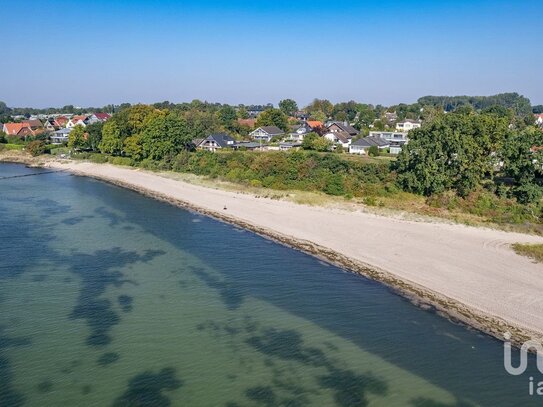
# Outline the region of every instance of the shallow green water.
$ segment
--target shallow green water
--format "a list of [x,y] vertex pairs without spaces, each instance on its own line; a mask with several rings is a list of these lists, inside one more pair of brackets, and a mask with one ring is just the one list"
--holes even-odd
[[[521,377],[510,377],[503,368],[501,343],[415,307],[378,284],[343,271],[311,257],[236,228],[94,180],[58,173],[0,180],[0,406],[120,405],[179,406],[403,406],[426,407],[486,405],[491,406],[539,405],[537,397],[528,395],[528,377],[539,375],[533,368]],[[0,176],[41,172],[18,165],[0,164]]]

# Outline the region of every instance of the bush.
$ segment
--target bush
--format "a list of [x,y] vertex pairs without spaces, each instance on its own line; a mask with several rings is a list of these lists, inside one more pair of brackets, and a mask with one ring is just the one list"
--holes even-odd
[[108,162],[114,165],[131,166],[133,166],[135,161],[128,157],[109,157]]
[[339,174],[332,174],[326,179],[326,183],[323,191],[327,194],[337,196],[345,194],[345,190],[342,176]]
[[6,138],[8,144],[13,144],[22,145],[25,143],[24,139],[18,136],[11,136],[7,135]]
[[94,163],[100,163],[100,164],[109,162],[108,161],[108,157],[106,155],[98,153],[94,154],[89,154],[89,160]]
[[31,141],[27,146],[27,150],[33,157],[38,156],[43,154],[47,151],[46,150],[45,142],[41,140]]
[[517,198],[518,202],[524,204],[535,203],[540,201],[543,195],[542,187],[533,183],[524,183],[514,188],[513,194]]
[[368,155],[374,157],[379,156],[380,154],[380,152],[377,146],[371,146],[368,151]]
[[181,172],[188,171],[190,161],[191,153],[187,151],[181,151],[172,161],[172,168],[174,171]]
[[50,153],[54,155],[69,154],[70,151],[69,148],[65,147],[51,147],[50,149]]
[[363,201],[364,204],[370,206],[377,206],[377,201],[375,197],[371,196],[368,196],[364,198]]
[[23,150],[25,149],[25,145],[23,144],[4,144],[4,145],[6,148],[6,150]]

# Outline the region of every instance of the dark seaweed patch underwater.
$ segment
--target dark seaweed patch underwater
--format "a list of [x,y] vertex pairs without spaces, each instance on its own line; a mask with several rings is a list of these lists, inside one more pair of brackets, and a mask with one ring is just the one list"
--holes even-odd
[[129,383],[126,392],[113,402],[113,407],[132,407],[136,406],[145,407],[166,407],[171,405],[171,401],[164,393],[170,390],[174,390],[178,389],[183,385],[183,381],[176,377],[176,373],[174,368],[163,368],[159,373],[146,372],[139,374],[131,379]]

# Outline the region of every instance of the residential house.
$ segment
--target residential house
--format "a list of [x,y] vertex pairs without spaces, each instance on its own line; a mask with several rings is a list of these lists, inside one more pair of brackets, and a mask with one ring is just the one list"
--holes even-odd
[[305,135],[310,133],[314,131],[313,130],[305,121],[303,124],[295,125],[291,126],[289,134],[289,140],[302,141],[303,141]]
[[272,138],[277,136],[281,136],[285,134],[282,130],[275,126],[264,126],[258,128],[249,134],[253,139],[258,140],[270,142]]
[[111,115],[107,113],[95,113],[91,115],[89,119],[89,123],[104,122],[110,119],[111,117]]
[[53,132],[59,129],[60,127],[56,121],[52,118],[50,118],[45,121],[43,126],[44,126],[45,131],[49,132]]
[[218,133],[210,135],[206,138],[195,147],[205,150],[214,152],[217,150],[225,148],[233,148],[235,144],[235,140],[232,137],[225,133]]
[[385,112],[385,118],[388,125],[392,124],[397,121],[398,117],[396,113],[394,112]]
[[396,126],[396,130],[399,131],[406,132],[416,128],[420,128],[421,127],[421,123],[419,121],[408,119],[405,120],[397,123]]
[[198,147],[204,140],[203,138],[196,138],[192,140],[192,145],[193,143],[194,147]]
[[55,119],[55,121],[59,128],[67,127],[66,126],[69,120],[67,117],[63,116],[57,116]]
[[308,120],[310,116],[309,114],[302,111],[298,111],[294,113],[294,116],[297,120],[304,121],[304,122]]
[[88,116],[84,115],[75,115],[67,122],[66,127],[68,128],[72,128],[76,126],[76,125],[80,125],[84,127],[88,124],[89,124],[88,120]]
[[350,138],[357,136],[359,133],[359,131],[348,124],[344,122],[330,122],[327,127],[328,132],[334,133],[337,132],[341,132],[346,133],[349,137]]
[[4,133],[9,136],[19,136],[17,137],[25,138],[29,136],[33,136],[34,134],[30,126],[26,123],[5,123],[2,128]]
[[32,130],[33,134],[37,134],[42,131],[43,131],[43,123],[38,119],[27,119],[29,120],[24,120],[22,123],[26,124]]
[[539,113],[541,114],[536,114],[534,115],[535,119],[535,124],[541,126],[543,126],[543,113]]
[[262,112],[267,109],[273,108],[273,104],[269,103],[265,105],[259,105],[245,106],[246,109],[250,117],[255,117],[259,115]]
[[313,120],[307,120],[306,122],[308,126],[313,130],[311,131],[319,131],[317,130],[324,127],[322,122],[321,121]]
[[364,155],[368,154],[369,147],[375,146],[381,150],[389,148],[390,144],[387,140],[377,136],[368,136],[355,141],[350,144],[349,149],[349,153],[354,154]]
[[333,132],[329,131],[324,135],[324,139],[325,138],[331,142],[336,145],[340,145],[344,148],[348,148],[350,146],[352,138],[349,133],[348,133],[344,131],[335,131]]
[[63,144],[68,142],[70,132],[72,131],[72,128],[63,128],[53,132],[50,137],[51,144]]
[[404,145],[408,143],[407,132],[397,132],[373,131],[369,133],[369,137],[379,137],[389,142],[390,143],[389,150],[390,154],[399,154]]

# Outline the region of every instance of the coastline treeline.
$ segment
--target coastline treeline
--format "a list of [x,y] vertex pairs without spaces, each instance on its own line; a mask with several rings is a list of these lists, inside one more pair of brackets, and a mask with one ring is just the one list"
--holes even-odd
[[[543,131],[535,125],[528,100],[516,94],[505,94],[487,98],[471,97],[424,97],[415,105],[398,105],[393,108],[397,121],[404,117],[423,118],[423,126],[409,133],[409,142],[396,159],[386,158],[355,157],[334,152],[301,151],[295,152],[262,152],[234,151],[215,153],[196,151],[192,141],[218,131],[227,132],[236,138],[243,138],[250,130],[240,125],[238,119],[247,117],[248,111],[230,106],[194,102],[180,106],[164,102],[160,104],[125,106],[106,122],[93,124],[84,128],[76,126],[69,136],[69,147],[76,152],[73,158],[87,158],[94,161],[137,166],[154,170],[171,170],[218,178],[250,186],[283,190],[290,189],[322,192],[331,195],[362,199],[366,204],[419,210],[469,213],[493,222],[542,224],[543,212]],[[326,119],[344,118],[355,123],[363,131],[385,121],[388,108],[348,102],[334,105],[328,101],[316,99],[304,109],[310,118],[322,116]],[[285,99],[276,110],[270,106],[260,106],[265,110],[257,118],[257,125],[275,125],[286,128],[289,116],[299,109],[293,100]],[[43,144],[38,142],[31,148],[43,154]],[[449,106],[456,106],[452,112],[446,111]]]
[[[514,223],[541,223],[543,189],[541,185],[543,156],[543,132],[532,125],[527,125],[525,118],[499,109],[483,112],[464,106],[449,114],[435,109],[430,113],[427,109],[427,117],[423,126],[410,132],[410,141],[396,160],[364,158],[330,152],[320,153],[313,151],[273,152],[226,151],[218,153],[195,151],[191,142],[194,135],[205,135],[216,126],[222,126],[220,122],[196,120],[194,114],[140,105],[131,107],[112,117],[94,137],[80,138],[81,143],[93,143],[101,153],[80,153],[80,157],[89,158],[96,161],[139,166],[153,170],[172,170],[222,179],[250,186],[284,190],[288,189],[323,192],[330,195],[359,198],[369,205],[401,207],[407,203],[416,202],[416,196],[423,197],[426,207],[465,212],[497,222]],[[102,136],[99,142],[94,138]]]

